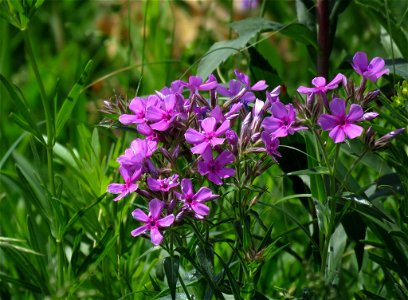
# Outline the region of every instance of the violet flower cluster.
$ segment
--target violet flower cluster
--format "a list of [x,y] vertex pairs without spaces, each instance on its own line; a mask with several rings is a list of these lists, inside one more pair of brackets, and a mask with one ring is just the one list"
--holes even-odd
[[[252,180],[276,162],[278,156],[279,138],[307,128],[300,125],[296,118],[296,111],[292,104],[282,104],[279,99],[280,85],[269,92],[265,80],[251,84],[249,77],[243,73],[235,71],[236,78],[225,85],[219,83],[215,76],[211,75],[206,81],[197,76],[192,76],[186,81],[176,80],[166,87],[146,97],[137,97],[131,100],[127,112],[119,116],[120,123],[135,129],[139,135],[131,143],[129,148],[117,159],[123,183],[111,183],[108,187],[108,192],[116,194],[115,201],[136,193],[145,200],[149,211],[146,212],[139,208],[133,211],[132,216],[143,225],[130,232],[134,236],[150,234],[151,243],[158,245],[164,240],[164,231],[183,223],[185,218],[204,219],[210,214],[210,207],[205,203],[219,197],[213,190],[217,186],[235,184],[240,178],[231,179],[237,172],[235,167],[243,157],[264,153],[261,158],[253,159],[254,163],[246,172],[248,181]],[[265,94],[265,100],[258,99],[254,93],[259,92]]]
[[[283,104],[280,100],[280,85],[269,91],[264,80],[251,84],[249,76],[236,70],[236,77],[226,85],[219,83],[216,77],[212,75],[205,81],[197,76],[190,76],[188,81],[177,80],[148,97],[134,97],[128,106],[128,111],[119,116],[119,122],[136,130],[138,136],[117,160],[123,183],[111,183],[108,187],[108,192],[116,194],[115,201],[136,193],[146,202],[140,206],[149,208],[147,213],[138,207],[131,215],[143,225],[130,232],[134,236],[150,234],[151,241],[155,246],[162,243],[165,231],[182,224],[189,218],[201,220],[209,216],[210,208],[206,203],[219,197],[213,190],[222,185],[234,185],[251,184],[253,180],[278,160],[280,139],[306,129],[315,130],[317,123],[323,131],[329,131],[329,136],[336,144],[362,135],[363,129],[360,123],[378,117],[376,112],[364,111],[368,103],[378,95],[378,91],[365,92],[367,80],[375,81],[387,72],[382,59],[374,58],[369,64],[365,53],[359,52],[354,57],[352,66],[363,78],[358,89],[342,74],[338,74],[328,83],[324,77],[317,77],[312,80],[313,87],[300,86],[297,91],[308,96],[306,103]],[[250,164],[245,164],[245,169],[238,173],[236,168],[242,166],[241,162],[252,156]],[[345,98],[338,97],[339,87],[344,90]],[[265,95],[264,100],[257,98],[261,94]]]

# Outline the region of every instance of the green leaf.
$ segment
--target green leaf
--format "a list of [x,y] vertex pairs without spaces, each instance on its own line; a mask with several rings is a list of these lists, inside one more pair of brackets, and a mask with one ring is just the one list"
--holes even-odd
[[111,249],[117,240],[116,236],[113,236],[114,231],[112,226],[110,226],[103,235],[101,239],[88,255],[80,266],[76,274],[77,277],[82,273],[86,271],[92,264],[98,264],[105,256],[109,254]]
[[86,65],[83,71],[78,80],[72,88],[64,102],[57,116],[56,123],[56,137],[58,137],[62,130],[66,122],[70,119],[72,111],[79,97],[82,92],[83,87],[85,86],[85,82],[90,72],[93,62],[91,59]]
[[344,251],[346,245],[347,237],[344,229],[342,225],[339,225],[331,236],[329,246],[327,260],[327,277],[330,282],[335,285],[339,284],[339,276],[341,269],[341,261]]
[[22,116],[14,116],[14,117],[18,124],[26,130],[30,132],[43,144],[46,144],[32,116],[30,109],[26,103],[22,94],[17,87],[12,85],[4,76],[0,74],[0,80],[3,84],[8,92],[11,100],[14,101],[14,106],[18,108]]
[[203,78],[207,78],[217,67],[231,56],[243,50],[249,41],[259,33],[274,31],[278,31],[282,34],[286,35],[296,41],[317,47],[314,35],[306,26],[296,23],[292,23],[288,25],[284,25],[264,19],[260,17],[255,17],[232,23],[230,27],[238,33],[238,37],[235,39],[227,41],[221,41],[214,44],[204,56],[199,63],[197,74]]
[[389,60],[387,60],[385,64],[386,67],[389,68],[390,72],[394,73],[399,76],[406,80],[408,80],[408,62],[404,59],[397,59],[393,61]]
[[171,257],[166,257],[164,260],[164,268],[167,280],[168,285],[170,289],[171,295],[173,300],[176,299],[176,287],[178,279],[179,269],[179,257],[177,256],[173,256]]
[[18,278],[14,278],[2,273],[0,273],[0,277],[1,281],[8,282],[16,286],[19,286],[23,288],[31,291],[38,294],[42,292],[41,288],[36,285],[35,285],[24,280]]
[[316,166],[318,167],[313,167],[308,169],[302,170],[286,173],[287,176],[292,176],[297,175],[295,176],[304,175],[308,175],[325,174],[329,174],[329,171],[327,167],[321,166]]

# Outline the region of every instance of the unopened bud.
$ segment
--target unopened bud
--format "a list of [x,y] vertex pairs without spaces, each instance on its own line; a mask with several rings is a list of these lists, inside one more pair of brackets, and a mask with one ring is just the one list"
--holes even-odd
[[402,133],[405,129],[406,128],[399,128],[399,129],[392,131],[383,136],[376,141],[375,142],[373,151],[374,150],[378,150],[382,149],[388,145],[393,138]]
[[371,91],[367,93],[364,97],[362,104],[363,107],[367,105],[372,101],[376,99],[380,93],[380,91],[378,88],[377,90]]

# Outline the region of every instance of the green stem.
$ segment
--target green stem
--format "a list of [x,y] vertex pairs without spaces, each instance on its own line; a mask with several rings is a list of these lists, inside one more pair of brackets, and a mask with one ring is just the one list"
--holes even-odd
[[31,64],[39,87],[42,104],[44,109],[46,125],[47,139],[47,156],[48,174],[52,196],[56,196],[56,191],[54,179],[53,158],[54,132],[53,121],[50,106],[41,77],[35,57],[32,46],[29,34],[27,30],[24,30],[24,35],[26,50],[27,57]]

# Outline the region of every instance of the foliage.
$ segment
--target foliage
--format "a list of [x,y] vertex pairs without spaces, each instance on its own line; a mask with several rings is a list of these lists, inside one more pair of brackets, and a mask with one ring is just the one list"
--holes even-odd
[[[259,5],[250,9],[239,1],[62,1],[0,0],[0,299],[82,298],[191,299],[231,298],[278,299],[402,299],[408,298],[408,238],[408,178],[407,133],[402,133],[389,143],[395,134],[386,134],[407,124],[406,82],[407,78],[407,4],[402,1],[308,1],[254,1]],[[148,239],[131,237],[130,233],[136,226],[129,212],[147,207],[138,195],[133,194],[116,203],[107,191],[108,184],[120,181],[116,160],[135,137],[134,130],[125,129],[118,119],[133,97],[150,94],[177,79],[187,80],[188,75],[199,73],[205,77],[213,71],[220,83],[232,78],[234,69],[249,71],[252,83],[263,80],[271,87],[281,85],[281,102],[286,103],[304,99],[295,89],[300,85],[308,86],[311,79],[322,72],[318,59],[326,55],[329,79],[340,72],[357,80],[350,64],[356,51],[385,58],[390,73],[375,83],[367,82],[368,90],[380,89],[381,93],[367,108],[380,114],[363,140],[349,140],[337,147],[328,137],[328,132],[307,133],[284,137],[279,150],[282,156],[276,164],[241,189],[222,186],[219,190],[222,198],[209,203],[213,218],[219,210],[232,211],[230,204],[246,199],[249,209],[240,219],[208,218],[201,222],[192,221],[166,233],[166,239],[173,239],[178,248],[153,247]],[[328,2],[329,26],[319,28],[318,3]],[[328,52],[321,53],[320,28],[327,28]],[[320,145],[318,137],[328,142]]]

